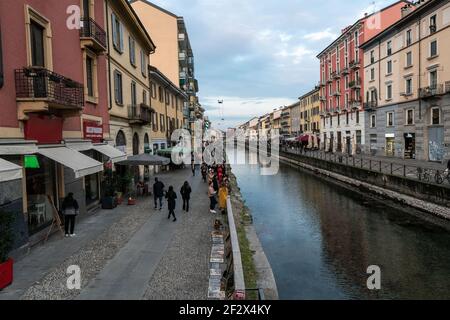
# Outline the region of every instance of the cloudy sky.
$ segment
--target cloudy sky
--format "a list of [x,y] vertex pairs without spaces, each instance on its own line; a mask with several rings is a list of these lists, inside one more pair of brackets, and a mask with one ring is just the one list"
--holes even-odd
[[[394,0],[245,0],[152,0],[156,4],[185,18],[196,61],[196,76],[199,81],[200,91],[200,102],[205,108],[214,126],[224,129],[228,127],[232,127],[277,108],[295,102],[299,96],[311,90],[319,80],[319,66],[316,55],[340,34],[340,30],[353,23],[365,13],[371,13],[396,1]],[[224,100],[223,106],[219,107],[218,100]]]

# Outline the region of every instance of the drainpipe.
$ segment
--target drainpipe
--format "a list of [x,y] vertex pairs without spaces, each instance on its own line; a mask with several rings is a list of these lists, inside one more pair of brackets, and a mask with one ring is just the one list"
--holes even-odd
[[108,40],[107,49],[108,69],[108,76],[109,96],[109,102],[108,111],[112,110],[112,96],[111,77],[111,68],[110,49],[110,41],[109,34],[110,36],[109,25],[109,10],[108,12],[109,4],[109,0],[105,0],[106,8],[106,17],[107,37],[107,42]]
[[422,39],[421,38],[421,21],[422,17],[420,17],[419,22],[419,76],[418,81],[419,107],[419,120],[423,119],[422,118],[421,111],[422,113],[422,101],[420,97],[421,79],[421,70],[422,72],[421,65],[422,65],[421,62],[422,57],[421,48]]

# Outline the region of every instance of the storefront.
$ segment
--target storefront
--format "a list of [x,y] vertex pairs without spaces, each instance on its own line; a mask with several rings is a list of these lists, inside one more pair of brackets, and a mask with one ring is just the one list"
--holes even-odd
[[416,157],[416,151],[415,147],[416,141],[415,133],[405,133],[404,136],[404,158],[407,159],[415,159]]
[[385,149],[385,155],[389,157],[394,157],[395,155],[395,135],[393,134],[386,134],[385,136],[386,140]]

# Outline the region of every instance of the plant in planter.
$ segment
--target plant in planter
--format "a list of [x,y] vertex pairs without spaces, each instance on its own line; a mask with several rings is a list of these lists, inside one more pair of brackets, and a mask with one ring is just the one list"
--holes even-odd
[[103,195],[101,201],[103,210],[104,209],[112,209],[116,207],[116,201],[115,194],[117,185],[116,180],[111,169],[106,169],[104,175],[104,179],[102,183],[102,189],[104,194]]
[[12,283],[13,279],[13,261],[8,255],[12,248],[14,242],[14,238],[12,228],[15,218],[14,213],[0,211],[0,291]]

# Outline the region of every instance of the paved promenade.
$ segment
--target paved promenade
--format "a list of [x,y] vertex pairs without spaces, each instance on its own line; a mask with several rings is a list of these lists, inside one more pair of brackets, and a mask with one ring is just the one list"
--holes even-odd
[[[76,227],[77,237],[61,239],[59,235],[53,236],[50,241],[31,250],[29,254],[15,263],[14,284],[0,293],[0,299],[136,299],[207,299],[209,272],[209,256],[211,249],[210,233],[213,228],[214,216],[209,213],[206,183],[202,182],[199,174],[193,178],[191,171],[187,169],[158,175],[166,186],[173,185],[178,196],[176,212],[178,222],[167,219],[168,214],[166,202],[162,211],[153,210],[153,198],[140,198],[136,206],[123,205],[111,211],[101,210],[97,213],[81,220]],[[67,278],[66,269],[71,265],[78,265],[81,269],[82,285],[81,290],[68,290],[66,284]],[[189,213],[182,211],[182,202],[179,190],[185,180],[189,181],[193,191],[191,199],[191,209]]]

